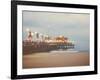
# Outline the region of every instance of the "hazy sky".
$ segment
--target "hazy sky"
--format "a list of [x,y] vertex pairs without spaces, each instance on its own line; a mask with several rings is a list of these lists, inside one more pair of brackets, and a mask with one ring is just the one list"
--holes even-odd
[[37,12],[27,11],[23,11],[23,39],[25,39],[26,35],[26,28],[28,28],[32,30],[34,33],[35,31],[39,33],[46,34],[53,37],[55,36],[64,35],[64,36],[70,38],[68,39],[74,40],[76,45],[75,48],[75,49],[80,50],[89,50],[89,36],[90,30],[89,32],[90,23],[89,25],[90,21],[90,15],[88,14],[68,13],[64,13],[48,12]]

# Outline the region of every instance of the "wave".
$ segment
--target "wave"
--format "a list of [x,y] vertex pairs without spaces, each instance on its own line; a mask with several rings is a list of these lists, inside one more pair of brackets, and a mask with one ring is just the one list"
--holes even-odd
[[54,50],[49,52],[52,53],[75,53],[80,52],[73,49],[70,49],[66,50],[58,49],[60,50]]

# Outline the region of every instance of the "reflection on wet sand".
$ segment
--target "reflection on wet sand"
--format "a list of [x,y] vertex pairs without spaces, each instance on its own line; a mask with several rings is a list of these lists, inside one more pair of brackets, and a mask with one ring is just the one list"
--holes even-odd
[[89,53],[87,52],[60,52],[62,53],[58,52],[47,52],[43,53],[35,53],[31,54],[23,55],[23,68],[38,68],[53,67],[60,67],[75,66],[85,66],[89,65]]

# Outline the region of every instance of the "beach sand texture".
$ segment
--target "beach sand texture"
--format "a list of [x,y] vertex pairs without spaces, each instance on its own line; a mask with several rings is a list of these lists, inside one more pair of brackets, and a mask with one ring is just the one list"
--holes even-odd
[[69,53],[68,52],[64,53],[60,53],[54,52],[56,53],[51,53],[45,52],[47,53],[37,53],[25,55],[23,55],[23,68],[39,68],[54,67],[60,67],[75,66],[85,66],[89,65],[89,53],[87,52],[83,52]]

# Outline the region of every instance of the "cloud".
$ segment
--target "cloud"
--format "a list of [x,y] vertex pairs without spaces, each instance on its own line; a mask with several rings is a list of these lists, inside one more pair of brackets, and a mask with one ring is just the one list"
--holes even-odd
[[23,37],[24,35],[23,40],[26,36],[25,29],[28,28],[30,28],[33,32],[36,31],[43,34],[47,34],[54,37],[55,36],[63,35],[71,39],[76,41],[77,42],[76,46],[77,44],[77,49],[82,49],[83,47],[86,51],[88,49],[89,51],[89,38],[90,34],[89,36],[90,30],[89,32],[90,26],[89,28],[90,24],[89,25],[90,21],[90,15],[88,14],[84,14],[68,13],[62,13],[46,12],[36,12],[28,11],[24,11],[23,14]]

